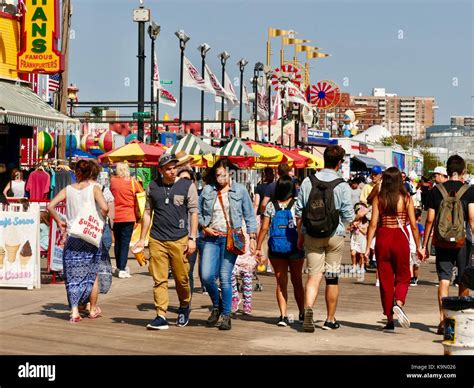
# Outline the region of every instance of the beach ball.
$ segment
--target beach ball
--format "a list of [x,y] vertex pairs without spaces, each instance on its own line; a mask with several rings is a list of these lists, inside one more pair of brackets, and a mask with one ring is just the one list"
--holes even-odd
[[95,141],[94,136],[90,134],[85,134],[81,139],[80,145],[80,149],[85,152],[89,152],[90,149],[95,145]]
[[132,133],[130,134],[126,137],[125,142],[127,144],[134,140],[137,140],[137,136],[138,137],[136,133]]
[[114,147],[114,139],[117,135],[116,133],[110,130],[109,130],[102,133],[99,138],[99,146],[102,151],[105,152],[111,151]]
[[73,135],[67,134],[66,137],[66,151],[73,150],[77,149],[78,143],[78,139],[76,135],[74,133]]
[[52,136],[46,131],[40,131],[37,136],[37,147],[39,155],[44,156],[52,151],[54,147],[54,140]]

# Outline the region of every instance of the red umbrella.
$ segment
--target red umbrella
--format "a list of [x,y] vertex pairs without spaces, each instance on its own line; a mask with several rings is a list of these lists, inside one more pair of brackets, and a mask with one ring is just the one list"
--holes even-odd
[[166,150],[165,146],[159,143],[148,144],[135,140],[127,144],[104,154],[99,157],[99,162],[110,162],[114,163],[127,161],[133,163],[157,163],[159,158]]
[[293,167],[298,168],[306,168],[308,163],[310,159],[306,157],[299,154],[297,150],[293,150],[285,149],[279,146],[274,146],[274,147],[293,160]]

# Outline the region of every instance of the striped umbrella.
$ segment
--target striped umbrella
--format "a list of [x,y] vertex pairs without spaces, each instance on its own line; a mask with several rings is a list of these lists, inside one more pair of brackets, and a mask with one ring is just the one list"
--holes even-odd
[[312,159],[306,156],[300,154],[295,150],[284,149],[284,148],[277,146],[275,146],[275,148],[282,152],[286,156],[288,160],[288,164],[292,167],[297,168],[306,168],[308,164],[312,162]]
[[242,157],[246,156],[255,157],[260,157],[259,153],[255,151],[250,147],[239,139],[235,138],[228,143],[217,151],[216,155],[223,156],[237,156]]
[[200,155],[215,154],[217,151],[217,149],[209,145],[202,140],[198,137],[192,134],[188,134],[177,143],[167,150],[167,153],[174,154],[180,151],[185,151],[189,155]]

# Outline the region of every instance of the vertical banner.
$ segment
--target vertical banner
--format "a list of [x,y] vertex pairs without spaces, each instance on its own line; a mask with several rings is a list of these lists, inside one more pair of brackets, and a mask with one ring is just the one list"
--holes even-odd
[[63,71],[63,57],[57,48],[57,44],[59,36],[59,0],[25,0],[24,2],[26,11],[24,16],[22,25],[21,48],[17,60],[17,68],[19,72],[55,74]]
[[40,288],[40,264],[39,233],[39,220],[40,210],[39,205],[33,203],[27,212],[23,212],[21,205],[10,205],[7,211],[0,211],[0,287],[24,287],[29,289]]

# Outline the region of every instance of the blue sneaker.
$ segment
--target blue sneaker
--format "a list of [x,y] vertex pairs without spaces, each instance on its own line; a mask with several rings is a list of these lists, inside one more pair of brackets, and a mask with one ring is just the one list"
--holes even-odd
[[189,321],[190,308],[189,307],[181,307],[178,309],[178,313],[177,326],[179,327],[183,327],[187,325]]
[[168,322],[165,317],[161,316],[157,316],[156,318],[147,325],[147,329],[156,330],[165,330],[169,328],[168,323]]

